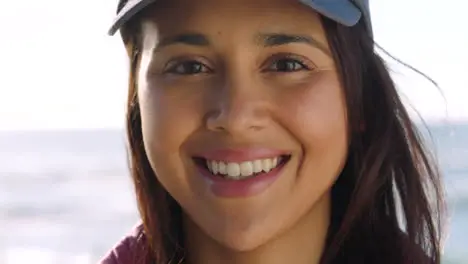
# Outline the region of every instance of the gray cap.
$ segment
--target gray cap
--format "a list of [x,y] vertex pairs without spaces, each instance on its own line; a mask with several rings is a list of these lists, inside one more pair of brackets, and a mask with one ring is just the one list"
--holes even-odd
[[[372,29],[370,15],[369,0],[299,0],[300,2],[309,6],[319,13],[345,26],[354,26],[363,16],[366,22],[370,35],[372,36]],[[138,13],[151,4],[158,0],[119,0],[117,15],[113,22],[108,34],[113,35],[127,22]]]

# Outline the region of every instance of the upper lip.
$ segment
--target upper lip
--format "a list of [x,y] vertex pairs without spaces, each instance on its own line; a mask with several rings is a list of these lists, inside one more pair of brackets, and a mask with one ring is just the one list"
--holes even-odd
[[198,158],[203,158],[209,160],[232,162],[240,163],[240,162],[271,158],[278,157],[278,156],[291,155],[287,151],[276,149],[260,147],[253,148],[225,148],[213,149],[199,152],[194,156]]

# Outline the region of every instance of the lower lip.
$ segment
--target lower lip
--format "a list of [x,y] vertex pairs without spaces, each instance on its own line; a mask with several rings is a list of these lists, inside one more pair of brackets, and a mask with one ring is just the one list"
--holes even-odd
[[201,173],[207,181],[210,186],[210,188],[214,195],[225,198],[238,198],[252,196],[259,194],[265,190],[278,179],[281,172],[287,162],[280,165],[268,172],[260,174],[255,176],[240,180],[235,180],[229,179],[214,175],[205,167],[197,166]]

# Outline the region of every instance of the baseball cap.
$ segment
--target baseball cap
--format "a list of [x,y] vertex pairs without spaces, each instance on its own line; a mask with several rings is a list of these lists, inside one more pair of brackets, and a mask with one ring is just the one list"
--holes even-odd
[[[361,18],[365,19],[366,24],[370,34],[372,37],[372,28],[370,16],[369,0],[298,0],[302,3],[312,8],[319,13],[345,26],[354,26],[359,22]],[[109,35],[113,35],[126,23],[151,4],[158,0],[119,0],[117,11],[117,15],[112,24],[108,32]]]

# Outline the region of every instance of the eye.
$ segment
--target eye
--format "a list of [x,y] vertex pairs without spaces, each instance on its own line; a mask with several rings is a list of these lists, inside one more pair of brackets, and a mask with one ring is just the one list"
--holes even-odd
[[207,66],[200,62],[195,60],[188,60],[186,61],[180,61],[170,64],[165,72],[168,73],[180,75],[195,75],[197,74],[210,72],[210,70]]
[[265,71],[270,72],[270,71],[277,72],[296,72],[306,70],[311,70],[312,66],[308,66],[308,64],[305,60],[291,56],[287,55],[287,56],[280,57],[278,58],[274,58],[273,62],[269,63],[269,64]]
[[269,70],[273,71],[284,72],[293,72],[302,70],[306,68],[302,63],[298,61],[293,59],[288,58],[286,59],[281,59],[274,62],[269,68]]

